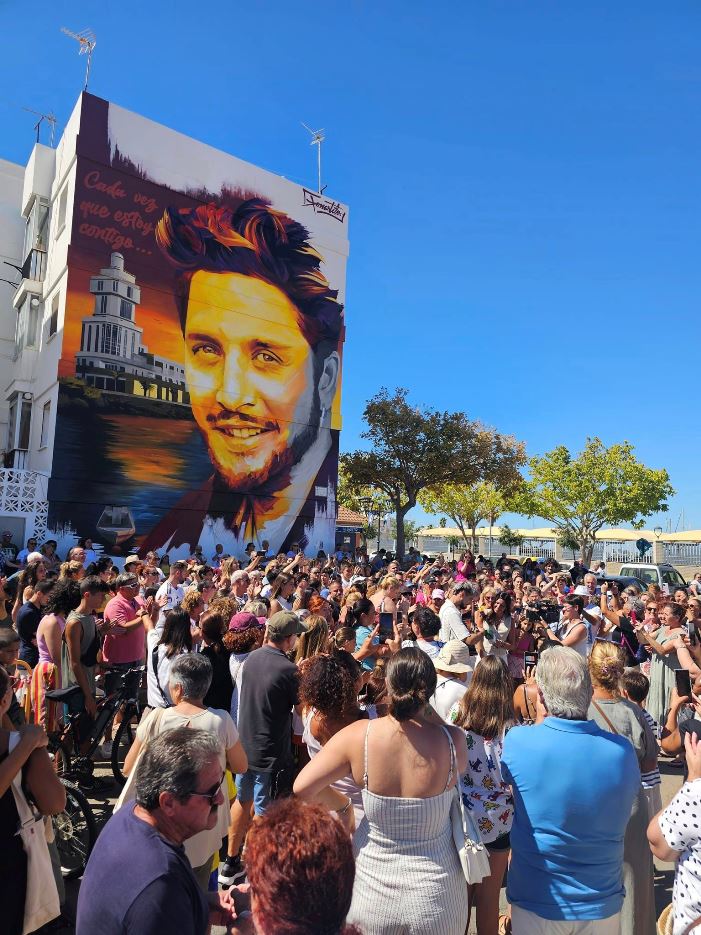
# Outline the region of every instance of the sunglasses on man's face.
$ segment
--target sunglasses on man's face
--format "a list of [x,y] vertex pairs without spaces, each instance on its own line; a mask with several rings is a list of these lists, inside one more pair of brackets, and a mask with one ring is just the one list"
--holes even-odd
[[215,800],[220,791],[221,786],[225,778],[225,774],[223,774],[219,781],[207,791],[201,792],[194,791],[189,793],[187,797],[196,796],[201,797],[209,800],[211,806],[215,806]]

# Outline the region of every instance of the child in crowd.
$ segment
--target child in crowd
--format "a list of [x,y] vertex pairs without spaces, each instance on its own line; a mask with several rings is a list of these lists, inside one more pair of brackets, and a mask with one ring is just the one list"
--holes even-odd
[[[648,677],[640,671],[633,669],[626,669],[621,678],[620,685],[621,691],[624,696],[639,707],[642,715],[652,729],[656,737],[659,737],[659,728],[653,717],[643,706],[648,694],[650,685]],[[661,794],[661,779],[659,769],[657,765],[653,770],[643,773],[641,779],[647,801],[650,821],[662,809]]]

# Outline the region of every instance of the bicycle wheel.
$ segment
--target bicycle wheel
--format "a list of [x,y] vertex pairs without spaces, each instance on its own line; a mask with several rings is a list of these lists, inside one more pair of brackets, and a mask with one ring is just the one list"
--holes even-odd
[[91,851],[97,837],[97,827],[92,809],[85,795],[73,783],[63,780],[66,793],[66,806],[63,812],[53,817],[55,840],[60,860],[61,870],[64,879],[73,879],[82,875]]
[[112,744],[111,765],[114,778],[118,784],[123,785],[126,781],[126,777],[122,772],[126,756],[130,748],[134,741],[136,726],[131,722],[136,713],[135,708],[127,708],[124,713],[124,717],[118,728]]

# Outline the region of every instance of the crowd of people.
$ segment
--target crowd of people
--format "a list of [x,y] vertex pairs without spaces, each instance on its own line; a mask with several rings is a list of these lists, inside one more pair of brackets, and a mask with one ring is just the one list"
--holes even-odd
[[[58,913],[60,886],[51,888],[51,861],[43,865],[51,900],[39,911],[32,852],[19,832],[26,807],[38,819],[63,809],[62,789],[45,748],[63,713],[46,692],[75,684],[86,737],[100,697],[113,691],[115,677],[144,664],[147,706],[124,764],[127,782],[87,864],[78,899],[77,935],[168,932],[204,935],[211,923],[235,933],[329,933],[463,935],[473,914],[479,935],[654,935],[653,856],[676,862],[673,902],[673,935],[701,929],[701,601],[694,586],[669,595],[656,588],[622,587],[579,562],[563,569],[553,560],[487,560],[468,551],[457,562],[410,553],[403,562],[384,552],[306,556],[297,547],[277,556],[251,543],[240,560],[217,549],[170,562],[152,553],[128,556],[119,569],[84,539],[60,561],[55,543],[30,540],[21,551],[6,533],[0,546],[0,704],[3,720],[0,736],[0,899],[10,935],[33,931],[26,919],[46,921]],[[662,810],[658,757],[684,769],[681,789]],[[484,872],[473,879],[464,867],[465,835],[474,853],[484,854]],[[120,713],[96,754],[109,757]],[[509,911],[500,915],[500,893],[505,877]]]

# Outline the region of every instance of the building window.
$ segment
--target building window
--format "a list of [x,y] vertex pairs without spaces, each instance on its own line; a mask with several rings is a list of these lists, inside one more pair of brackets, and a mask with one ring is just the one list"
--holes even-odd
[[131,286],[128,286],[127,289],[127,296],[128,298],[132,298],[133,294],[133,290]]
[[48,446],[50,423],[51,404],[50,401],[44,404],[42,412],[42,417],[40,441],[40,448],[44,448]]
[[118,329],[116,325],[107,324],[103,326],[102,333],[102,337],[100,349],[100,353],[105,354],[110,354],[115,355],[117,352],[117,347]]
[[116,293],[117,291],[118,293],[118,288],[119,284],[117,280],[113,280],[112,283],[112,291]]
[[28,398],[23,398],[23,394],[14,393],[9,402],[8,423],[8,450],[28,450],[29,446],[32,406],[31,394],[27,394]]
[[101,295],[98,297],[97,314],[102,315],[106,315],[107,311],[107,307],[108,295]]
[[104,288],[104,281],[102,280],[98,280],[97,283],[97,288],[99,292],[102,292]]
[[50,337],[57,333],[60,298],[60,293],[57,292],[52,300],[51,311],[49,319],[49,335]]
[[18,311],[15,339],[15,360],[25,348],[35,348],[38,344],[38,338],[41,303],[37,296],[28,294]]
[[49,206],[47,201],[36,198],[33,203],[26,221],[23,259],[26,260],[32,249],[47,250],[47,236],[49,217]]
[[55,236],[58,237],[66,225],[67,201],[68,192],[66,184],[59,196],[57,227]]
[[121,299],[120,302],[120,317],[125,319],[132,320],[132,314],[133,306],[131,302]]

